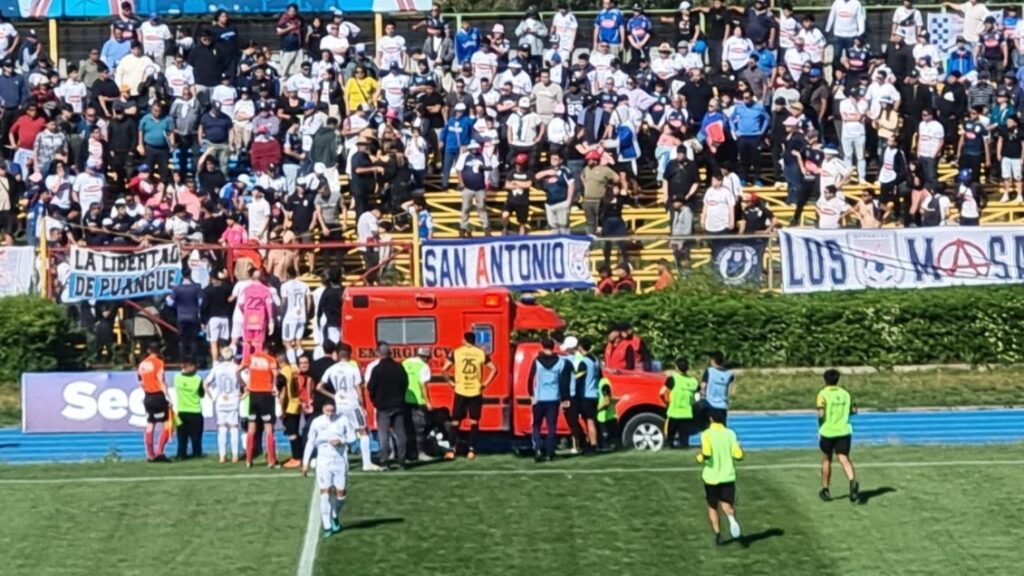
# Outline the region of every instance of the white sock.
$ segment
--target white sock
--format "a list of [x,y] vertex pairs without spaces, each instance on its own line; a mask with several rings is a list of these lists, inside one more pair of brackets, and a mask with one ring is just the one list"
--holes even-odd
[[227,426],[219,426],[217,434],[218,448],[218,453],[220,458],[224,459],[226,455],[227,441]]
[[240,436],[239,429],[240,428],[234,427],[229,428],[230,436],[230,445],[233,458],[237,459],[239,455]]
[[336,498],[334,509],[334,513],[333,515],[335,519],[338,519],[345,505],[346,501],[346,496],[340,496]]
[[331,510],[331,515],[332,519],[337,519],[337,497],[332,491],[329,495],[329,499]]
[[359,437],[360,449],[360,453],[363,467],[367,468],[372,465],[370,447],[370,439],[368,435],[362,435]]
[[332,527],[331,515],[332,511],[332,505],[330,501],[331,497],[329,494],[321,493],[320,498],[320,508],[322,524],[324,530],[330,530]]
[[297,365],[297,351],[293,348],[287,348],[286,352],[286,356],[288,360],[291,365]]

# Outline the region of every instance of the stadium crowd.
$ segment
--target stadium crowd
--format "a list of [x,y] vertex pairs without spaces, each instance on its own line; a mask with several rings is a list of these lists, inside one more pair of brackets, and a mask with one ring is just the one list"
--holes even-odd
[[[543,201],[548,229],[565,233],[571,210],[582,210],[589,234],[620,237],[628,233],[622,211],[640,201],[640,171],[655,171],[673,234],[759,233],[779,225],[763,201],[742,189],[771,180],[784,187],[798,223],[806,205],[812,203],[819,227],[954,224],[948,208],[958,206],[960,225],[976,225],[986,201],[980,178],[1003,180],[1002,201],[1021,200],[1020,53],[1015,40],[1023,24],[1015,7],[1007,7],[999,21],[977,0],[947,7],[965,15],[965,29],[953,48],[932,44],[921,12],[908,0],[894,10],[884,46],[867,44],[865,11],[859,0],[835,0],[824,23],[783,3],[776,13],[762,0],[741,7],[717,0],[699,8],[684,0],[674,16],[650,17],[642,4],[619,7],[614,0],[604,0],[594,20],[577,18],[565,2],[543,15],[532,6],[513,29],[464,19],[459,29],[437,4],[417,27],[428,31],[423,45],[409,45],[389,21],[376,41],[341,13],[305,15],[293,4],[273,24],[278,45],[266,46],[240,36],[230,13],[221,9],[203,26],[173,29],[156,13],[142,19],[126,1],[86,59],[57,68],[34,33],[20,33],[7,21],[0,22],[0,101],[5,163],[0,164],[0,224],[4,243],[48,241],[55,245],[137,245],[169,240],[234,244],[341,239],[346,227],[367,218],[358,240],[375,240],[380,218],[428,237],[432,223],[423,201],[429,174],[439,174],[441,187],[461,190],[461,233],[469,235],[474,210],[485,235],[493,231],[484,200],[505,193],[500,230],[527,233],[530,196]],[[961,177],[949,188],[937,180],[941,161],[956,161]],[[856,198],[843,194],[845,185],[870,182]],[[655,34],[655,22],[671,25],[672,35]]]

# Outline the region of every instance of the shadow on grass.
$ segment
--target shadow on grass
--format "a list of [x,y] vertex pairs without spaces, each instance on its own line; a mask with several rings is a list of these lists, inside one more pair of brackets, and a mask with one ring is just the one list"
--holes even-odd
[[744,548],[748,548],[753,544],[757,542],[775,537],[781,537],[785,535],[785,530],[778,528],[770,528],[756,533],[743,535],[734,540],[730,540],[727,544],[737,543]]
[[344,523],[344,531],[364,529],[372,529],[383,525],[403,523],[406,520],[402,517],[383,517],[379,518],[373,518]]
[[888,494],[897,492],[896,488],[886,486],[859,492],[857,504],[864,505],[874,498]]

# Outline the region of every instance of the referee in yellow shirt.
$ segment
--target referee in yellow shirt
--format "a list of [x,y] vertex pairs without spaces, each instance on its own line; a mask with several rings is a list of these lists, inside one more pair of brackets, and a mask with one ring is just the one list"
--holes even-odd
[[[482,409],[482,391],[497,377],[497,369],[487,353],[476,345],[476,334],[467,331],[464,335],[464,343],[450,354],[443,369],[444,378],[454,387],[455,395],[448,432],[450,447],[444,456],[445,460],[453,460],[457,454],[459,442],[464,441],[467,445],[467,458],[471,460],[476,457],[476,443]],[[468,439],[463,437],[460,429],[462,421],[468,417],[470,429]],[[490,374],[484,375],[485,370]]]

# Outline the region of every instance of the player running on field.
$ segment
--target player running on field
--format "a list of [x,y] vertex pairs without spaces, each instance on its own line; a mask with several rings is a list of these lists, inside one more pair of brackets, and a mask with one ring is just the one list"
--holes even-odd
[[[448,433],[450,447],[444,456],[444,460],[454,460],[458,449],[458,444],[462,435],[460,429],[462,420],[468,416],[470,428],[468,443],[467,458],[473,460],[476,456],[476,441],[482,409],[482,393],[497,375],[497,369],[487,353],[476,345],[476,334],[468,331],[464,336],[464,343],[450,354],[442,370],[445,378],[454,389],[454,399]],[[490,369],[490,374],[484,376],[484,368]]]
[[288,280],[279,288],[284,312],[282,320],[282,341],[285,347],[288,362],[292,365],[297,365],[298,358],[302,353],[301,343],[308,320],[308,311],[312,308],[313,300],[311,293],[307,284],[296,278],[296,270],[290,266],[287,271]]
[[230,444],[233,464],[239,462],[239,427],[240,387],[238,377],[238,367],[234,360],[234,348],[225,340],[218,343],[220,358],[211,369],[204,380],[204,385],[207,397],[213,401],[218,434],[219,463],[226,463],[228,440],[230,433]]
[[244,395],[249,397],[249,416],[246,440],[246,466],[252,468],[257,426],[257,421],[262,422],[265,439],[265,449],[268,467],[279,468],[276,456],[276,442],[274,434],[274,426],[276,419],[276,390],[275,385],[279,371],[276,359],[269,352],[269,342],[265,348],[243,360],[236,372],[240,379],[242,370],[249,370],[249,376]]
[[[145,394],[143,403],[147,416],[147,422],[144,434],[144,443],[147,461],[152,462],[170,462],[164,452],[170,437],[169,421],[171,417],[170,408],[170,400],[164,374],[164,362],[160,355],[160,345],[156,343],[151,343],[148,348],[149,354],[140,364],[137,371],[139,382]],[[157,422],[163,424],[157,445],[155,449],[153,436]]]
[[697,463],[703,463],[702,479],[705,489],[708,517],[715,536],[715,545],[721,545],[719,506],[728,520],[730,532],[733,539],[739,538],[741,534],[740,526],[735,517],[735,499],[736,491],[735,484],[736,476],[735,461],[743,459],[743,452],[738,442],[735,432],[725,427],[723,410],[710,410],[710,426],[700,434],[701,450],[697,457]]
[[326,370],[317,389],[320,393],[329,394],[332,388],[337,412],[346,417],[357,432],[360,444],[360,453],[363,471],[379,471],[381,468],[371,462],[370,441],[365,410],[363,406],[363,378],[357,364],[351,360],[351,345],[339,344],[337,351],[337,362]]
[[329,401],[323,405],[323,413],[312,421],[302,461],[302,472],[304,477],[308,475],[313,449],[317,451],[316,479],[320,495],[320,509],[324,538],[341,531],[342,527],[338,517],[345,504],[348,468],[348,445],[355,440],[355,429],[347,417],[337,412],[333,403]]
[[817,394],[816,402],[819,424],[819,447],[823,454],[821,471],[822,488],[818,496],[824,501],[831,501],[832,497],[829,489],[831,476],[833,454],[837,455],[849,482],[849,498],[851,502],[857,502],[859,498],[859,486],[854,466],[849,456],[851,448],[852,427],[849,421],[851,414],[856,414],[857,410],[853,404],[849,392],[839,386],[840,374],[836,369],[826,370],[823,376],[825,385]]

